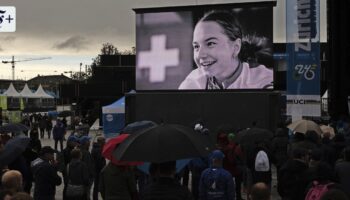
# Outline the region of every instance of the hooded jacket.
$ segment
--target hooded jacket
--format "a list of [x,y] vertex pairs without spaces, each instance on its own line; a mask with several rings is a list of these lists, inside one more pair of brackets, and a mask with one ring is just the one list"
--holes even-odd
[[34,192],[34,198],[37,199],[50,199],[50,198],[55,196],[56,186],[60,185],[61,183],[61,178],[58,176],[57,171],[54,166],[53,166],[46,160],[42,158],[36,158],[31,164],[33,175],[35,185]]

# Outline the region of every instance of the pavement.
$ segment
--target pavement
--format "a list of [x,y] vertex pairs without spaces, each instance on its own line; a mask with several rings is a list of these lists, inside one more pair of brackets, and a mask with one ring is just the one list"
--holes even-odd
[[[281,199],[277,192],[277,180],[276,169],[273,165],[272,167],[272,183],[271,190],[272,200],[279,200]],[[41,140],[42,146],[51,146],[53,149],[54,147],[54,141],[53,139],[49,139],[47,138],[47,134],[44,135],[46,136],[42,139]],[[61,185],[56,187],[56,197],[55,195],[56,200],[62,200],[63,188],[63,182]],[[94,139],[95,137],[96,139],[96,135],[102,135],[102,131],[90,131],[89,135]],[[246,194],[243,190],[242,194],[243,199],[247,199]],[[69,135],[71,133],[68,131],[67,135]],[[64,148],[66,144],[66,142],[65,141],[64,144]],[[60,173],[59,174],[62,178],[62,174]],[[32,193],[30,194],[33,194],[33,189],[32,187]],[[102,200],[102,198],[100,197],[98,198]],[[191,179],[190,177],[190,179],[189,182]]]

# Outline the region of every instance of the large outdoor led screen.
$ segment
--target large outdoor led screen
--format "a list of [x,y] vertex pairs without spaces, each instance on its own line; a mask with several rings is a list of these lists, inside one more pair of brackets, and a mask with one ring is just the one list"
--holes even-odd
[[273,15],[271,2],[235,4],[177,7],[136,9],[136,47],[137,51],[136,90],[198,90],[221,89],[273,89],[273,79],[272,34]]

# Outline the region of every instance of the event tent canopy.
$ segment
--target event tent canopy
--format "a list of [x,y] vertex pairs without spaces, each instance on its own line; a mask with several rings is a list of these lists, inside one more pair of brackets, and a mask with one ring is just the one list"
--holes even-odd
[[3,94],[4,96],[11,97],[21,97],[20,93],[18,93],[18,91],[14,88],[13,83],[10,83],[9,87]]
[[41,84],[40,84],[38,88],[34,94],[34,97],[37,98],[48,98],[52,99],[55,98],[45,92],[42,87]]
[[112,137],[120,133],[124,127],[125,125],[125,97],[120,98],[120,99],[109,105],[102,107],[103,119],[103,130],[106,137],[107,138]]
[[23,89],[20,93],[21,97],[30,98],[35,98],[35,96],[31,90],[29,88],[27,83],[26,83]]

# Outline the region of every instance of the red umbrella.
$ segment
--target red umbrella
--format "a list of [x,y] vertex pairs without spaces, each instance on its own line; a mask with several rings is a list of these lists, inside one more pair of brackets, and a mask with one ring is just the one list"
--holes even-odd
[[120,143],[121,143],[130,135],[128,134],[120,134],[120,135],[107,141],[103,148],[102,152],[102,156],[111,161],[113,164],[118,165],[125,165],[130,166],[141,165],[144,163],[142,162],[134,162],[124,161],[120,161],[114,158],[112,154],[113,154],[114,149],[118,147]]

